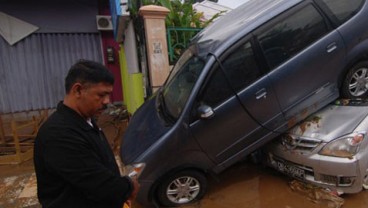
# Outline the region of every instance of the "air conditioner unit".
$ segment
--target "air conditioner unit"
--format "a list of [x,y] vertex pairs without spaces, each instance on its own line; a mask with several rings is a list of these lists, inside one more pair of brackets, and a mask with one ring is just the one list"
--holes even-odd
[[105,30],[103,31],[109,30],[113,30],[112,19],[111,21],[111,16],[107,15],[96,15],[97,29],[100,30]]

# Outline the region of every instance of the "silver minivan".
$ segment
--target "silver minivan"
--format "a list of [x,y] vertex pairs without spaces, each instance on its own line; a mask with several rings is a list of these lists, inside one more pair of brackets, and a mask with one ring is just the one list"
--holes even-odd
[[207,186],[207,176],[219,173],[235,163],[243,159],[252,152],[315,112],[341,96],[348,98],[357,98],[367,96],[368,90],[368,0],[250,0],[222,17],[195,36],[187,49],[176,63],[164,85],[139,108],[132,117],[122,140],[121,157],[128,174],[137,175],[141,186],[137,200],[145,206],[163,206],[172,207],[193,202],[204,196]]

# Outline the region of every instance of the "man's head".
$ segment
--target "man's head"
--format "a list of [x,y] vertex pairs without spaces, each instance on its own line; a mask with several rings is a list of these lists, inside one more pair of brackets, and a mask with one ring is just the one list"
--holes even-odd
[[94,117],[93,116],[102,112],[110,101],[110,95],[112,91],[113,87],[114,79],[113,74],[103,65],[94,61],[84,60],[79,61],[70,68],[68,73],[65,79],[65,85],[66,95],[64,99],[64,104],[70,107],[78,112],[82,116],[86,118]]

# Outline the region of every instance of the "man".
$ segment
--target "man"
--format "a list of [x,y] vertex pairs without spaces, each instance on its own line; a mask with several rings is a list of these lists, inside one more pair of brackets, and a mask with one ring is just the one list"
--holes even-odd
[[125,202],[134,199],[138,191],[139,186],[136,180],[128,177],[121,177],[115,158],[109,144],[100,128],[95,124],[94,117],[102,112],[110,101],[109,97],[113,88],[114,77],[107,68],[100,64],[92,61],[83,60],[78,62],[71,67],[65,79],[65,86],[66,94],[63,101],[59,103],[56,110],[41,127],[35,140],[34,153],[34,160],[38,191],[38,199],[43,207],[81,208],[85,207],[122,208]]

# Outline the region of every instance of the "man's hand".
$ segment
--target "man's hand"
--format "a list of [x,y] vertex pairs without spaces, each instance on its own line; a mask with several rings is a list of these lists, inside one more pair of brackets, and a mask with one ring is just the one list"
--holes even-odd
[[131,202],[132,201],[128,200],[124,203],[123,208],[131,208]]

